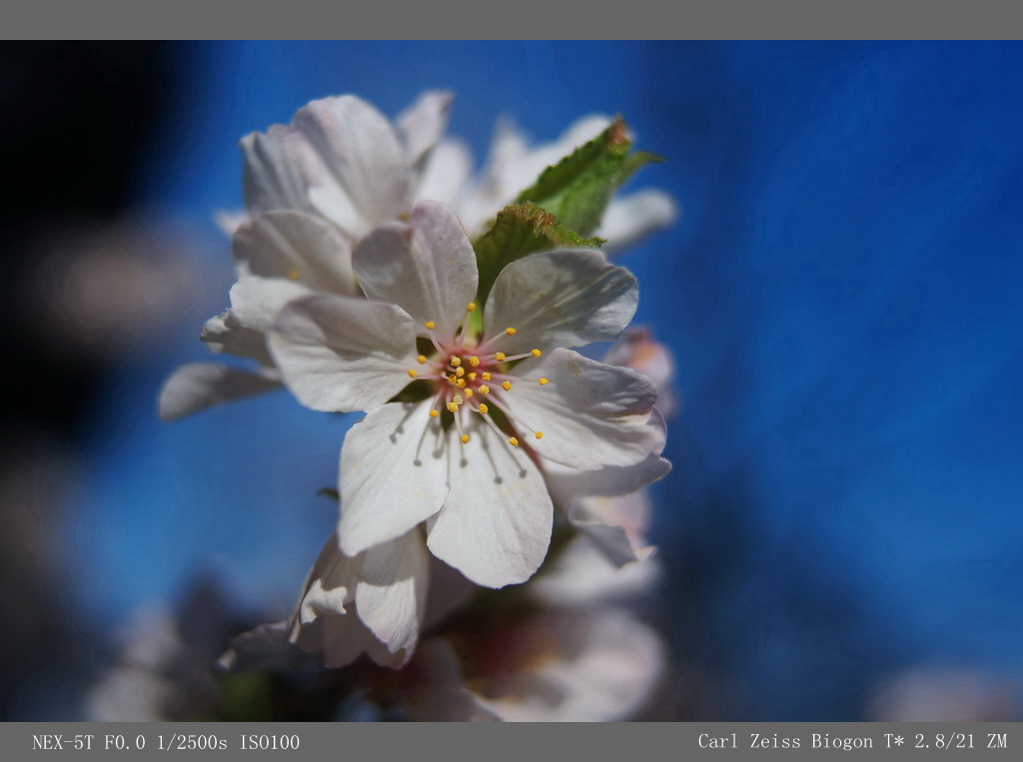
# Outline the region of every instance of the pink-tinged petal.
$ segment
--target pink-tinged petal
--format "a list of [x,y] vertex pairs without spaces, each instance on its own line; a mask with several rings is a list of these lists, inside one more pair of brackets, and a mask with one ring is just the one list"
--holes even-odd
[[216,363],[193,363],[178,368],[165,382],[159,394],[158,407],[160,418],[165,421],[176,420],[218,404],[280,388],[280,380],[264,373],[256,373]]
[[323,162],[325,177],[309,177],[311,202],[319,211],[353,236],[361,236],[374,227],[408,211],[411,177],[410,162],[391,123],[371,105],[356,97],[345,95],[311,102],[297,112],[292,122]]
[[541,377],[550,380],[546,386],[532,380],[521,379],[513,384],[513,389],[500,397],[501,403],[521,425],[544,433],[541,440],[529,440],[532,447],[540,456],[568,467],[585,471],[611,466],[632,466],[661,451],[665,440],[664,423],[652,407],[656,399],[656,390],[649,379],[629,369],[597,362],[570,350],[557,349],[538,363],[526,366],[530,379]]
[[374,547],[362,553],[363,563],[355,594],[359,618],[393,654],[404,649],[409,654],[415,647],[424,615],[429,576],[428,556],[422,535],[417,529],[398,539]]
[[312,289],[348,296],[361,296],[352,266],[350,244],[328,223],[304,213],[293,211],[277,211],[260,215],[241,224],[233,237],[233,253],[235,261],[244,272],[257,276],[295,281]]
[[269,339],[270,350],[287,386],[303,404],[315,410],[348,412],[373,409],[385,403],[409,383],[408,370],[417,366],[413,324],[407,314],[392,305],[329,295],[314,295],[292,302],[280,313]]
[[442,203],[422,202],[415,207],[408,225],[392,224],[378,229],[366,237],[355,252],[354,266],[362,287],[369,299],[399,305],[408,312],[419,326],[421,334],[427,321],[435,324],[435,333],[442,342],[450,342],[466,313],[466,305],[474,299],[478,284],[478,273],[473,249],[457,218]]
[[621,198],[612,200],[605,212],[595,235],[606,240],[603,248],[610,254],[617,253],[650,234],[666,228],[674,223],[678,215],[678,206],[672,197],[665,192],[654,189],[646,189]]
[[479,675],[491,678],[483,704],[507,721],[616,721],[628,719],[644,708],[652,698],[666,668],[665,648],[659,637],[649,628],[624,612],[608,608],[591,610],[569,609],[546,611],[511,627],[501,640],[515,643],[523,667],[496,675]]
[[[567,505],[575,498],[581,496],[603,496],[608,497],[628,495],[665,477],[671,470],[671,463],[654,452],[642,461],[630,466],[611,466],[585,471],[566,467],[554,462],[545,464],[545,475],[550,490],[555,499]],[[664,426],[661,416],[652,411],[648,425],[654,428],[654,435]]]
[[211,319],[204,324],[200,337],[214,352],[222,352],[242,357],[249,357],[264,365],[273,365],[266,343],[266,332],[270,330],[283,307],[290,301],[309,294],[309,289],[303,285],[282,279],[247,276],[239,279],[230,290],[231,309]]
[[533,255],[509,264],[499,273],[487,301],[485,316],[488,335],[493,336],[510,327],[516,330],[516,335],[503,337],[492,346],[507,354],[527,352],[536,347],[546,352],[556,347],[575,347],[598,341],[611,341],[618,337],[634,315],[638,302],[638,289],[635,277],[625,269],[609,264],[601,251],[580,249],[557,251]]
[[447,126],[450,107],[454,97],[453,93],[442,91],[428,91],[421,94],[414,103],[396,117],[395,124],[410,163],[414,165],[419,163],[441,139]]
[[670,418],[678,411],[678,395],[674,387],[675,371],[675,361],[671,350],[663,343],[653,339],[649,327],[634,326],[627,329],[602,359],[604,363],[628,367],[650,378],[658,389],[657,408],[664,417]]
[[398,538],[440,510],[448,493],[447,481],[448,459],[439,420],[429,417],[430,402],[417,403],[389,403],[375,410],[349,430],[341,452],[339,484],[341,511],[338,533],[342,552],[353,556],[376,545]]
[[454,429],[447,432],[452,452],[450,474],[450,490],[442,510],[428,526],[428,546],[435,555],[479,585],[496,588],[525,581],[534,574],[546,555],[552,531],[553,506],[540,472],[524,451],[509,444],[507,440],[482,423],[477,415],[467,430],[470,442],[462,446]]

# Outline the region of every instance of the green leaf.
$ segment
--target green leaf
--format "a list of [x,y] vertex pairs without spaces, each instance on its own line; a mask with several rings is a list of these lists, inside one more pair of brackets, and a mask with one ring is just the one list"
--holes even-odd
[[660,157],[644,152],[632,152],[625,121],[617,116],[610,126],[601,134],[543,172],[534,185],[522,192],[516,200],[516,204],[532,202],[557,216],[562,226],[583,236],[591,235],[598,225],[613,194],[636,170],[650,162],[663,161]]
[[[499,212],[489,230],[477,239],[474,245],[479,269],[479,288],[476,302],[483,307],[498,273],[508,264],[530,254],[560,247],[598,247],[603,241],[597,238],[584,238],[562,224],[557,216],[533,203],[527,202],[507,207]],[[472,317],[477,320],[479,310]]]

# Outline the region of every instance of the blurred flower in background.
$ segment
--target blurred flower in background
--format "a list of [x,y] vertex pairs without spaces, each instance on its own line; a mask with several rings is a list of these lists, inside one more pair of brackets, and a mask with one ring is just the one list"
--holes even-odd
[[[649,493],[652,520],[639,546],[656,545],[662,596],[641,626],[666,638],[667,655],[633,671],[633,698],[660,719],[814,720],[1018,717],[1022,517],[1023,375],[1021,224],[1023,105],[1016,96],[1023,51],[1017,43],[378,43],[5,44],[1,162],[9,181],[4,199],[3,441],[0,447],[0,537],[3,544],[1,707],[6,719],[73,719],[93,716],[98,687],[147,670],[195,688],[196,706],[225,718],[231,712],[202,698],[209,685],[279,716],[314,712],[274,702],[283,695],[337,696],[349,687],[294,655],[293,674],[207,671],[231,637],[259,622],[286,619],[310,562],[334,527],[337,504],[315,493],[336,481],[336,447],[352,420],[306,412],[285,394],[268,394],[167,425],[155,415],[156,390],[175,366],[207,359],[196,328],[223,308],[234,273],[227,241],[212,218],[215,211],[243,208],[239,137],[288,120],[303,103],[335,93],[357,92],[393,119],[424,89],[452,91],[448,132],[464,141],[447,155],[470,189],[486,188],[508,146],[546,146],[584,113],[623,114],[645,148],[669,160],[645,169],[622,197],[656,186],[678,201],[679,224],[622,252],[616,262],[635,272],[642,287],[638,318],[672,351],[680,404],[665,452],[676,469]],[[180,633],[185,609],[216,622],[214,603],[188,604],[197,579],[211,579],[241,614],[196,646]],[[163,632],[159,653],[139,653],[121,633],[145,611],[167,611],[141,627]],[[476,683],[465,663],[447,684],[463,699],[500,702],[498,682]],[[387,718],[356,699],[344,705],[319,704],[317,719]],[[559,612],[572,596],[551,577],[536,579],[535,594]],[[503,115],[536,137],[515,142],[492,127]],[[451,642],[424,670],[447,675],[459,643]],[[570,686],[572,658],[534,662],[559,667]],[[647,374],[665,362],[651,354]]]

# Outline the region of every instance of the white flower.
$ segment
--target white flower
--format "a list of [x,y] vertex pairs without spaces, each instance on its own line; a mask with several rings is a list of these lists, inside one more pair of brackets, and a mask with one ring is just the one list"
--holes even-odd
[[[242,139],[246,214],[221,215],[221,222],[233,235],[232,252],[239,280],[231,294],[231,309],[206,323],[202,335],[212,350],[256,360],[257,366],[253,371],[217,363],[201,362],[184,365],[168,378],[161,391],[158,406],[161,418],[171,421],[216,404],[280,387],[279,376],[264,348],[266,328],[287,300],[313,291],[360,297],[361,293],[351,263],[351,251],[360,238],[375,227],[410,212],[428,154],[444,131],[451,95],[440,92],[426,92],[392,124],[371,105],[351,94],[314,101],[299,109],[290,125],[272,125],[265,133],[255,132]],[[254,276],[271,282],[253,284]]]
[[382,666],[399,667],[405,663],[414,650],[424,614],[428,579],[428,554],[420,532],[416,530],[351,558],[340,553],[336,534],[329,539],[307,577],[299,604],[289,624],[288,639],[305,651],[323,653],[325,666],[340,667],[348,664],[364,652]]
[[[293,300],[280,312],[269,346],[286,383],[304,405],[323,411],[369,411],[368,416],[349,431],[342,451],[339,482],[342,507],[338,533],[341,550],[350,557],[401,536],[426,520],[428,549],[480,585],[496,587],[527,580],[542,562],[550,539],[553,506],[540,468],[549,462],[574,470],[639,467],[664,444],[664,422],[650,412],[657,395],[651,381],[633,371],[592,361],[566,348],[615,338],[630,321],[638,300],[635,278],[594,250],[563,250],[529,256],[507,266],[497,277],[483,310],[484,330],[471,329],[478,283],[475,255],[456,218],[442,205],[424,203],[414,208],[410,223],[386,225],[368,237],[356,252],[354,266],[369,301],[319,295]],[[407,402],[393,398],[414,382]]]
[[[542,172],[597,136],[611,124],[612,120],[604,115],[592,114],[581,118],[568,127],[557,140],[531,147],[526,136],[507,121],[499,122],[481,175],[475,181],[471,177],[472,160],[466,144],[450,138],[441,141],[427,160],[421,185],[433,195],[419,194],[418,198],[445,201],[454,209],[472,237],[482,233],[487,222],[535,182]],[[677,216],[677,205],[669,194],[655,189],[644,189],[622,197],[612,199],[594,235],[607,240],[604,250],[612,254],[620,251],[644,236],[672,225]]]

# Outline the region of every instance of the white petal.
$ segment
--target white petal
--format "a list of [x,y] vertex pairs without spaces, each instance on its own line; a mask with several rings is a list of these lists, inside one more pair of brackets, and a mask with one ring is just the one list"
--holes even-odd
[[[563,466],[552,462],[545,465],[545,475],[551,492],[555,499],[567,503],[577,496],[622,496],[630,494],[666,476],[671,471],[671,464],[655,451],[643,460],[631,466],[608,466],[598,469],[584,471]],[[654,411],[648,424],[655,429],[654,436],[663,425],[662,418]]]
[[268,375],[214,363],[193,363],[178,368],[165,382],[159,394],[158,407],[160,418],[165,421],[176,420],[212,406],[262,392],[280,388],[280,381]]
[[369,549],[363,555],[363,564],[356,590],[356,601],[359,618],[393,654],[403,649],[409,653],[415,647],[424,615],[429,573],[428,556],[422,536],[417,529],[400,538]]
[[417,367],[413,325],[409,317],[397,307],[364,300],[325,295],[313,295],[290,303],[280,314],[269,339],[270,350],[289,388],[303,404],[316,410],[349,412],[374,409],[389,400],[411,381],[407,370]]
[[494,588],[524,581],[533,575],[545,557],[552,531],[553,506],[540,472],[523,450],[513,447],[474,415],[469,430],[470,442],[462,446],[455,430],[449,430],[448,435],[453,453],[451,460],[450,490],[442,510],[428,528],[428,546],[435,555],[478,584]]
[[430,320],[436,325],[435,332],[442,342],[449,342],[466,312],[466,305],[474,299],[478,284],[478,274],[474,251],[457,218],[444,205],[434,202],[422,202],[415,207],[408,225],[389,225],[378,229],[364,239],[355,253],[354,266],[363,289],[369,299],[397,304],[407,311],[420,327]]
[[470,226],[470,233],[482,232],[472,229],[471,223],[462,216],[460,205],[472,172],[472,158],[469,148],[463,141],[455,139],[446,139],[437,145],[430,153],[423,168],[415,193],[416,202],[427,200],[441,202],[458,209],[461,223]]
[[506,635],[526,644],[535,643],[535,655],[530,661],[528,652],[523,654],[524,667],[517,671],[510,671],[492,682],[483,703],[507,721],[614,721],[627,719],[643,708],[651,698],[666,668],[665,647],[653,631],[625,613],[608,608],[588,611],[571,609],[545,612],[522,623]]
[[299,130],[287,125],[273,125],[264,133],[254,132],[242,138],[239,144],[244,155],[243,188],[246,207],[252,215],[281,209],[314,210],[308,198],[308,186],[314,179],[325,180],[326,174],[322,160]]
[[354,589],[362,563],[362,558],[352,558],[342,554],[338,545],[336,534],[332,534],[325,544],[306,578],[301,599],[293,617],[293,629],[296,624],[308,625],[321,616],[328,614],[346,614],[346,604],[354,600]]
[[492,346],[508,354],[531,351],[535,347],[547,352],[555,347],[575,347],[598,341],[612,341],[622,332],[634,315],[638,302],[638,289],[635,277],[625,269],[609,264],[601,251],[581,250],[563,250],[533,255],[509,264],[500,272],[488,297],[485,314],[488,335],[495,335],[508,327],[516,328],[516,335],[503,337]]
[[673,198],[665,192],[654,189],[646,189],[621,198],[613,199],[605,211],[595,235],[606,240],[603,248],[610,253],[616,253],[647,235],[670,226],[678,217],[678,207]]
[[421,94],[415,102],[396,117],[395,123],[410,162],[416,164],[438,143],[446,129],[450,107],[454,97],[452,93],[443,91],[428,91]]
[[262,278],[255,276],[247,276],[239,279],[230,290],[231,309],[207,321],[201,332],[201,339],[208,344],[211,350],[254,359],[264,365],[273,365],[266,344],[266,332],[271,329],[281,309],[290,301],[308,294],[310,289],[300,284],[277,278]]
[[375,410],[349,430],[341,452],[339,487],[342,507],[338,533],[342,550],[349,555],[355,555],[373,546],[400,537],[440,509],[447,494],[447,456],[438,419],[429,418],[430,401],[417,403],[389,403]]
[[572,539],[550,566],[529,586],[531,597],[553,606],[579,606],[600,603],[642,608],[649,604],[650,598],[663,578],[663,568],[654,554],[655,548],[648,548],[639,561],[619,566],[610,561],[605,550],[598,547],[589,535],[581,535]]
[[296,113],[292,123],[303,135],[323,162],[326,176],[310,179],[310,200],[318,210],[353,236],[361,236],[377,225],[408,211],[411,176],[409,160],[390,122],[371,105],[354,96],[346,95],[310,102]]
[[583,533],[589,536],[598,549],[614,564],[620,567],[629,562],[643,560],[651,555],[653,548],[647,544],[644,535],[649,513],[649,498],[646,490],[641,490],[631,495],[616,497],[581,497],[573,504],[569,514],[570,523]]
[[235,261],[251,275],[296,281],[313,289],[349,296],[361,296],[352,266],[350,244],[328,223],[301,212],[289,211],[277,211],[261,215],[242,224],[233,237],[233,253]]
[[527,366],[531,378],[546,377],[551,382],[544,387],[532,380],[523,379],[513,384],[512,391],[500,395],[500,404],[511,411],[513,418],[523,425],[542,432],[543,439],[529,442],[538,455],[560,464],[582,470],[594,470],[607,466],[631,466],[644,460],[652,453],[660,453],[666,437],[663,422],[652,410],[657,391],[649,379],[629,369],[596,362],[570,350],[557,349],[538,363]]

